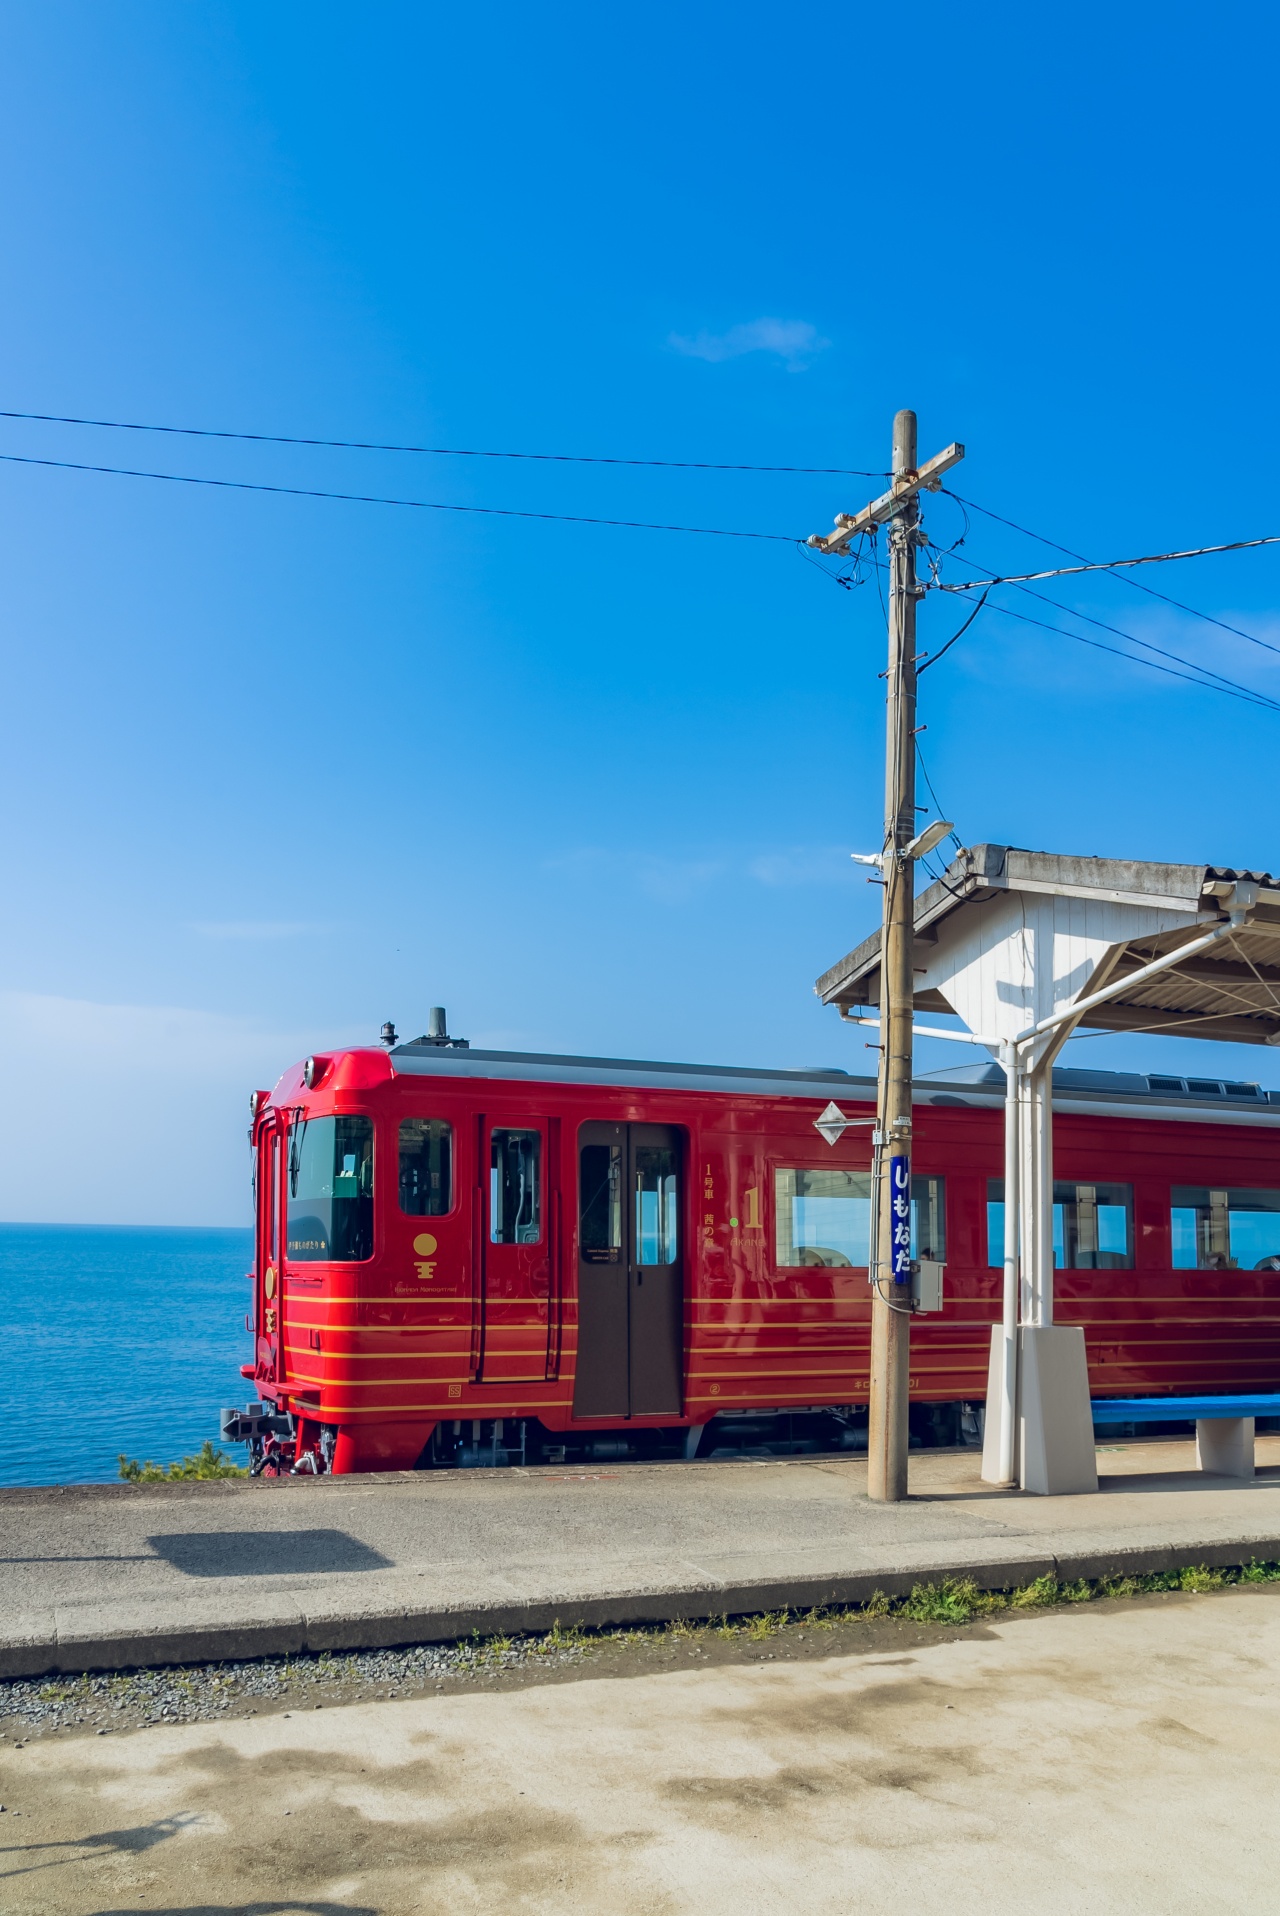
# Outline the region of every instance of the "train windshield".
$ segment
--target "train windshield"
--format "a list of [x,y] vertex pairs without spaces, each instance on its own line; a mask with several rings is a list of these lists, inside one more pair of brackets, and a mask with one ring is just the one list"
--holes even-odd
[[287,1253],[290,1261],[360,1261],[373,1255],[373,1124],[369,1117],[347,1116],[296,1120],[290,1128],[287,1187]]

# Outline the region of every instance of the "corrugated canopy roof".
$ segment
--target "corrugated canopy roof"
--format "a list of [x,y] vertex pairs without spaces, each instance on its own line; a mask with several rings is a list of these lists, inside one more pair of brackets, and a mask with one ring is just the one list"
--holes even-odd
[[[926,966],[914,1003],[918,1010],[948,1013],[955,1008],[928,979],[928,951],[960,930],[957,913],[973,922],[997,900],[1021,893],[1139,908],[1125,917],[1140,927],[1143,907],[1151,908],[1151,932],[1128,936],[1112,948],[1087,989],[1115,983],[1227,920],[1231,910],[1248,913],[1235,931],[1217,943],[1092,1009],[1081,1022],[1082,1029],[1155,1032],[1248,1043],[1280,1043],[1280,885],[1270,874],[1218,867],[1065,856],[984,843],[960,852],[942,879],[921,892],[914,907],[918,965]],[[821,976],[814,988],[824,1003],[845,1007],[871,1007],[879,1004],[880,934],[878,930]],[[1168,929],[1171,913],[1182,921]]]

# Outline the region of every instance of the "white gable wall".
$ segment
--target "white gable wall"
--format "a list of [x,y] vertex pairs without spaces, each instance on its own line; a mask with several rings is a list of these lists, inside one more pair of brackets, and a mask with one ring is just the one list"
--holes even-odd
[[937,946],[916,943],[916,989],[937,989],[971,1031],[1004,1042],[1086,995],[1109,955],[1131,939],[1198,925],[1196,912],[1041,893],[996,894],[988,903],[955,913],[940,923]]

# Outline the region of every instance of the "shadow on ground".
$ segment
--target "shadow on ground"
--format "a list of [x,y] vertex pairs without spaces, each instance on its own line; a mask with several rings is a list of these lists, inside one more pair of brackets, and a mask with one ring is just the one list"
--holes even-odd
[[[10,1845],[0,1848],[0,1880],[24,1875],[84,1860],[86,1855],[141,1854],[178,1834],[185,1828],[200,1821],[198,1814],[191,1812],[161,1819],[149,1824],[102,1832],[84,1837],[37,1843]],[[32,1862],[22,1861],[11,1867],[3,1867],[3,1859],[33,1857],[39,1852],[53,1850],[71,1853]]]
[[394,1567],[391,1560],[350,1534],[334,1529],[315,1528],[278,1531],[209,1531],[153,1535],[146,1540],[159,1557],[187,1576],[214,1578],[364,1572]]
[[371,1906],[329,1902],[260,1901],[247,1904],[149,1905],[144,1908],[114,1907],[87,1912],[85,1916],[380,1916],[380,1912]]

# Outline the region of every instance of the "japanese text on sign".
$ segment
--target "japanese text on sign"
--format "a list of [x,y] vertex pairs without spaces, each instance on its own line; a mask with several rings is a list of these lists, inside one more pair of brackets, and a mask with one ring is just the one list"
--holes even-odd
[[891,1248],[890,1268],[892,1281],[896,1284],[907,1285],[911,1280],[911,1189],[909,1156],[891,1156],[890,1165]]

